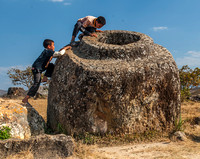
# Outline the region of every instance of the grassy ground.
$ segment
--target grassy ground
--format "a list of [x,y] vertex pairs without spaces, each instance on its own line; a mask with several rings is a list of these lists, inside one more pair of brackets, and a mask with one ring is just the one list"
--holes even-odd
[[[141,138],[141,136],[137,136],[139,140],[134,140],[130,137],[128,138],[124,136],[118,137],[109,136],[102,138],[97,138],[88,134],[87,139],[88,143],[92,143],[95,141],[93,145],[83,144],[83,140],[75,142],[75,146],[74,155],[68,158],[71,159],[139,159],[144,158],[151,159],[155,158],[164,159],[162,158],[171,159],[200,159],[200,125],[195,125],[194,121],[196,117],[200,117],[200,102],[195,102],[190,101],[182,103],[182,108],[181,115],[184,122],[183,127],[185,132],[188,139],[185,141],[181,141],[173,142],[169,140],[168,134],[164,134],[160,136],[157,133],[153,134],[147,135],[147,138]],[[40,114],[46,121],[47,119],[46,111],[47,109],[47,99],[39,99],[35,100],[30,98],[30,103]],[[20,102],[20,100],[17,101]]]

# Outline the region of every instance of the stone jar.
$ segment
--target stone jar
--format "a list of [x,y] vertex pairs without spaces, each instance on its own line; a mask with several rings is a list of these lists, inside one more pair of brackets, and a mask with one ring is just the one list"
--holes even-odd
[[98,38],[87,36],[83,37],[78,47],[73,47],[72,50],[67,51],[67,54],[57,59],[55,68],[49,88],[48,105],[47,117],[48,119],[48,124],[52,129],[56,130],[60,127],[69,134],[81,134],[87,132],[97,134],[111,133],[116,134],[143,133],[149,131],[168,131],[172,129],[176,120],[180,113],[180,85],[178,68],[170,52],[165,48],[153,42],[152,38],[144,34],[136,32],[128,31],[111,30],[98,33]]

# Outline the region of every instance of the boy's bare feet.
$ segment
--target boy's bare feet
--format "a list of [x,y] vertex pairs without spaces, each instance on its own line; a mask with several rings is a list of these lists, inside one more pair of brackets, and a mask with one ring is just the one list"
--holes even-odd
[[30,98],[27,94],[24,99],[21,101],[24,103],[28,103],[28,99]]
[[41,82],[47,82],[48,80],[47,76],[44,76]]

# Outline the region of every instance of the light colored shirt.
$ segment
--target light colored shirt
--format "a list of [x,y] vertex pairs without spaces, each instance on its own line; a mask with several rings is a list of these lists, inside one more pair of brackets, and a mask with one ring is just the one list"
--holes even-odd
[[53,55],[53,59],[54,58],[61,56],[65,54],[65,49],[60,50],[62,51],[55,51]]
[[84,28],[89,27],[89,26],[92,27],[96,28],[94,24],[94,19],[96,19],[96,17],[92,16],[86,16],[86,17],[78,19],[79,22],[81,22]]

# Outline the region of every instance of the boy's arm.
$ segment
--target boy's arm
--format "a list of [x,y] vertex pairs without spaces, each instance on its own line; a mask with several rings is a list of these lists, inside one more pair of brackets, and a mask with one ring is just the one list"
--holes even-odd
[[84,33],[86,35],[94,37],[98,37],[97,36],[95,33],[91,33],[88,31],[82,26],[81,25],[80,31]]
[[[91,33],[85,29],[88,25],[89,24],[89,20],[87,20],[83,22],[80,28],[80,31],[84,33],[86,35],[94,37],[98,37],[97,36],[95,33]],[[97,32],[98,32],[98,31],[97,30]],[[101,32],[101,31],[100,30],[100,32]]]
[[80,31],[84,33],[86,35],[90,35],[91,33],[84,28],[83,25],[80,27]]
[[57,57],[61,56],[65,54],[65,50],[71,49],[71,46],[66,46],[64,47],[60,50],[59,51],[55,51],[53,55],[54,58]]
[[82,32],[86,35],[91,36],[91,33],[85,29],[87,27],[89,27],[87,26],[91,23],[90,22],[87,18],[85,18],[81,25],[80,30]]
[[80,31],[82,32],[86,35],[94,37],[98,37],[97,36],[95,33],[91,33],[84,28],[83,25],[80,27]]

